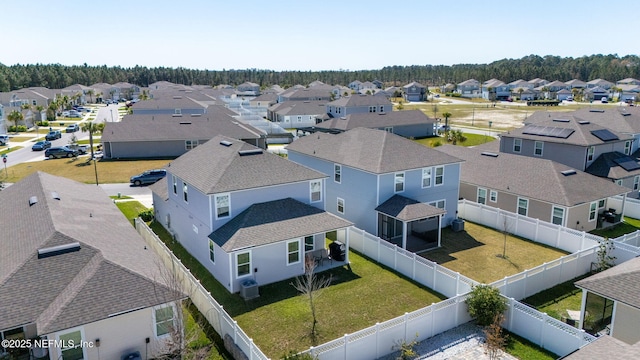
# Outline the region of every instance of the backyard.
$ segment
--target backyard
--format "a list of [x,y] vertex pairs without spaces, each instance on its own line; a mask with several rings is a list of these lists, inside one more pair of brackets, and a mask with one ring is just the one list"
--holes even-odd
[[[453,232],[450,228],[442,229],[442,247],[432,251],[423,253],[419,255],[479,282],[488,284],[542,264],[549,261],[557,259],[567,254],[566,252],[529,241],[507,234],[505,243],[505,235],[493,229],[466,221],[464,232]],[[502,257],[504,251],[506,258]]]

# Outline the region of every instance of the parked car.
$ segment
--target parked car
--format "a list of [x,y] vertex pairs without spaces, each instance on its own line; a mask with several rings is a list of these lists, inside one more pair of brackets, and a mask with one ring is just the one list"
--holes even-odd
[[71,133],[76,132],[80,130],[79,125],[74,123],[67,126],[65,130],[66,133]]
[[32,147],[32,151],[40,151],[45,150],[52,147],[50,146],[52,146],[50,141],[37,141]]
[[149,170],[137,175],[130,177],[130,183],[136,186],[139,186],[145,184],[152,184],[160,180],[166,176],[166,170],[162,169],[156,169],[152,170]]
[[52,147],[46,150],[45,153],[45,157],[50,158],[62,158],[66,157],[70,158],[71,157],[78,156],[79,152],[70,148],[66,146],[61,146],[63,147]]
[[70,149],[78,151],[79,155],[83,155],[86,154],[89,150],[89,145],[81,145],[75,144],[71,144],[66,146],[67,147]]
[[81,118],[82,116],[82,114],[76,111],[72,111],[74,110],[70,111],[68,117],[71,118]]
[[605,97],[604,96],[601,100],[602,103],[608,103],[608,99]]
[[3,135],[0,135],[0,145],[6,145],[9,141],[9,136],[5,134],[1,134]]
[[45,140],[51,141],[53,140],[60,139],[62,136],[60,131],[58,130],[53,130],[55,131],[51,131],[45,136]]

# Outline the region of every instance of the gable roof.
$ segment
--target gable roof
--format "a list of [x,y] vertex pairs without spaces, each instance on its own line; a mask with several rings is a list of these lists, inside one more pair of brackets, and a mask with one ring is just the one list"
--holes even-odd
[[586,86],[586,82],[583,81],[578,79],[571,79],[573,80],[566,81],[565,84],[570,86],[573,87],[584,87]]
[[[100,188],[40,172],[37,172],[0,192],[0,227],[4,233],[0,240],[0,296],[0,330],[35,322],[39,335],[104,319],[112,314],[133,309],[149,307],[185,297],[164,285],[158,260],[154,252],[145,248],[145,244],[129,222]],[[75,246],[76,242],[77,249],[56,255],[39,258],[37,251],[61,245]],[[18,299],[30,299],[24,303]]]
[[282,116],[311,115],[320,115],[326,113],[326,101],[303,101],[294,100],[290,101],[286,101],[272,105],[268,110]]
[[385,173],[460,162],[458,158],[444,154],[415,142],[385,131],[363,128],[357,128],[335,135],[324,133],[318,133],[300,138],[287,146],[288,150],[377,174]]
[[402,126],[434,123],[435,121],[427,116],[425,113],[419,110],[406,110],[404,111],[393,111],[381,113],[358,113],[352,114],[339,118],[333,118],[315,125],[316,128],[327,129],[332,129],[344,131],[359,127],[376,128],[391,126]]
[[209,237],[226,252],[230,252],[252,247],[269,244],[335,230],[353,225],[352,223],[320,209],[291,198],[254,204],[232,219],[224,225],[210,234]]
[[425,88],[425,86],[420,83],[414,81],[408,84],[403,86],[404,89],[408,89],[414,86],[418,88]]
[[600,295],[606,298],[624,303],[635,308],[640,309],[640,257],[636,257],[606,270],[579,281],[575,283],[576,286],[589,291]]
[[[434,149],[465,160],[461,168],[461,182],[523,196],[529,198],[569,207],[602,199],[611,196],[624,194],[629,190],[619,186],[608,180],[596,177],[562,164],[549,160],[505,153],[492,153],[497,156],[482,155],[484,150],[450,145],[444,145]],[[562,172],[575,170],[574,174],[565,176]]]
[[382,213],[390,216],[402,221],[411,221],[430,218],[436,216],[446,214],[446,210],[435,207],[401,195],[395,194],[376,208],[375,210]]
[[586,172],[595,176],[604,177],[615,180],[619,179],[623,179],[631,176],[640,175],[640,168],[628,171],[621,166],[615,161],[619,159],[624,160],[630,160],[624,158],[629,158],[637,163],[638,163],[637,158],[640,155],[638,151],[630,156],[629,156],[619,152],[610,152],[602,154],[586,169]]
[[469,79],[467,80],[457,84],[459,86],[479,86],[480,84],[480,82],[474,79]]
[[342,97],[326,104],[326,106],[347,107],[368,106],[380,106],[378,105],[389,106],[387,110],[391,111],[391,107],[392,103],[384,97],[375,96],[371,95],[352,95],[350,96]]
[[640,354],[640,342],[630,345],[609,335],[601,335],[596,340],[587,344],[576,351],[562,358],[564,360],[581,360],[604,359],[629,360],[634,360],[638,358],[638,354]]
[[159,99],[151,99],[139,101],[135,103],[132,107],[134,114],[136,110],[144,110],[149,109],[153,110],[162,109],[205,109],[209,106],[185,96],[176,95],[172,97],[163,97]]
[[[212,194],[284,184],[323,178],[328,176],[283,158],[241,141],[224,136],[219,135],[191,150],[170,163],[166,170],[205,194]],[[225,146],[220,142],[229,142],[230,146]],[[240,153],[249,151],[254,153],[246,155]]]

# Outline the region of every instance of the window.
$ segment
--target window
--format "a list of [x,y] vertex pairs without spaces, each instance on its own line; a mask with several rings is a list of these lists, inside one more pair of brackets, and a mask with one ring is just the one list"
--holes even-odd
[[489,198],[490,202],[496,203],[497,201],[498,194],[497,191],[491,190],[490,192],[490,196]]
[[209,239],[209,257],[211,261],[211,262],[215,263],[215,255],[214,251],[215,245],[213,241],[214,240]]
[[587,161],[593,161],[595,148],[594,146],[590,146],[588,149],[587,156]]
[[384,112],[384,106],[380,106],[379,110],[380,112]]
[[172,175],[173,183],[173,193],[176,194],[177,194],[177,177],[174,175]]
[[190,150],[198,146],[199,145],[199,141],[197,140],[186,140],[185,143],[185,148],[186,150]]
[[302,118],[302,116],[297,116],[297,121],[300,122],[301,122]]
[[299,240],[292,240],[294,241],[287,242],[287,264],[289,265],[300,262],[300,253]]
[[389,133],[393,133],[393,127],[385,127],[384,130],[385,131]]
[[616,182],[615,183],[620,186],[622,186],[623,182],[622,180],[616,180]]
[[155,311],[156,336],[158,337],[169,334],[173,330],[174,326],[174,314],[172,305],[164,307],[156,308]]
[[630,140],[626,140],[624,146],[624,154],[629,156],[631,147],[631,142]]
[[304,239],[305,248],[305,252],[314,250],[314,236],[312,235],[308,236],[307,235]]
[[440,166],[435,168],[435,186],[441,185],[443,184],[444,174],[444,167]]
[[639,188],[639,186],[640,176],[636,176],[634,177],[633,186],[633,190],[638,190]]
[[483,188],[478,188],[477,191],[477,202],[481,204],[486,204],[486,202],[487,190]]
[[229,195],[230,194],[221,194],[219,195],[215,195],[216,217],[216,219],[225,218],[229,216],[230,216]]
[[521,152],[522,144],[522,139],[514,139],[513,147],[513,151],[516,153],[520,153]]
[[518,206],[517,211],[519,215],[527,216],[528,210],[528,199],[518,198]]
[[444,209],[445,207],[445,200],[439,200],[435,201],[428,203],[430,205],[440,209]]
[[338,183],[341,183],[341,172],[342,166],[338,164],[334,164],[334,181]]
[[605,199],[601,199],[603,200],[599,200],[598,204],[598,208],[601,209],[605,207]]
[[250,253],[248,252],[243,252],[245,253],[240,253],[236,255],[237,271],[237,277],[245,276],[250,274],[250,267],[251,269],[250,260]]
[[321,180],[313,180],[310,182],[310,186],[311,202],[315,202],[323,200],[322,199],[322,195],[321,191],[322,189],[322,185]]
[[369,112],[371,113],[375,113],[376,111],[376,106],[369,106]]
[[61,359],[66,360],[80,360],[85,358],[84,356],[83,349],[80,344],[82,340],[82,335],[80,330],[76,330],[65,334],[60,334],[59,338],[66,346],[70,345],[71,341],[73,341],[74,347],[61,347]]
[[185,202],[188,202],[188,185],[185,183],[183,183],[183,198]]
[[564,208],[556,207],[554,205],[552,212],[552,219],[551,219],[553,224],[560,225],[562,226],[564,223]]
[[593,202],[590,204],[589,215],[589,221],[593,221],[596,220],[597,208],[597,202]]
[[174,114],[179,115],[181,115],[181,109],[178,108],[174,110]]
[[534,156],[542,156],[543,154],[543,149],[544,143],[540,141],[535,141],[534,146]]
[[337,212],[341,214],[344,214],[344,208],[345,204],[344,203],[344,199],[340,198],[337,198]]
[[32,105],[35,106],[37,105],[37,101],[36,100],[32,100]]
[[431,168],[423,168],[422,171],[422,188],[426,188],[431,186]]
[[404,190],[404,178],[405,174],[403,173],[395,173],[395,181],[394,179],[395,192],[403,192]]

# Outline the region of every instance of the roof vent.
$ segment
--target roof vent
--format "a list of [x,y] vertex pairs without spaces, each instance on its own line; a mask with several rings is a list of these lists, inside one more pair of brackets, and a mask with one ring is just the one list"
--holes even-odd
[[220,144],[225,146],[228,147],[232,145],[232,143],[228,141],[224,140],[219,142],[221,143]]
[[192,124],[191,122],[187,121],[182,121],[178,124],[184,125],[188,125]]
[[572,169],[568,170],[561,171],[561,174],[565,176],[568,176],[576,174],[576,171]]
[[38,200],[37,196],[31,196],[29,199],[29,206],[32,206],[38,202]]
[[182,117],[182,114],[172,114],[172,117]]
[[240,156],[244,156],[261,154],[263,153],[262,149],[251,149],[249,150],[242,150],[238,151],[238,153]]
[[173,99],[182,99],[182,96],[173,96]]
[[190,114],[192,118],[193,117],[199,117],[202,115],[200,114]]
[[81,250],[80,249],[80,242],[74,242],[67,244],[61,245],[40,249],[38,249],[38,257],[39,259],[58,255]]
[[497,153],[489,152],[481,152],[481,155],[485,156],[494,157],[498,157],[498,154]]
[[590,121],[582,120],[577,122],[581,125],[591,124],[590,123]]
[[58,193],[54,191],[52,192],[51,193],[52,198],[56,200],[60,200],[60,197]]
[[568,119],[553,119],[554,122],[560,122],[567,123],[571,121]]
[[384,112],[381,112],[377,114],[381,115],[386,115],[386,113]]
[[629,116],[632,114],[628,113],[625,112],[620,114],[623,116]]
[[605,112],[604,109],[591,109],[588,111],[593,112],[603,113]]

